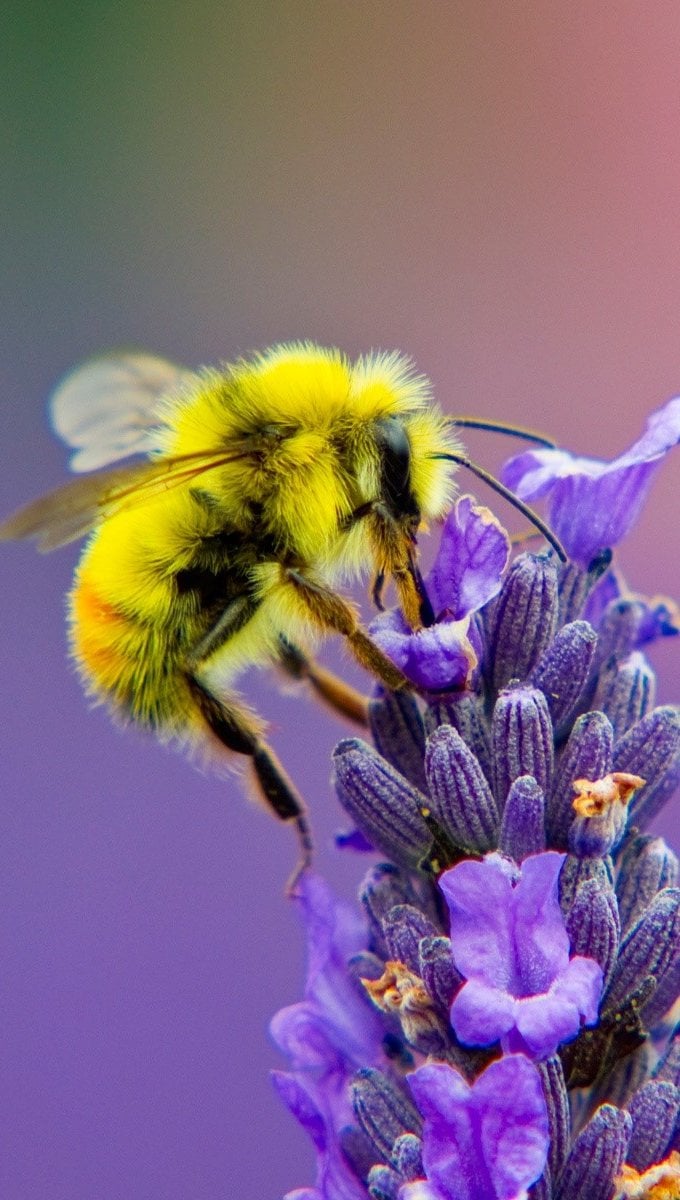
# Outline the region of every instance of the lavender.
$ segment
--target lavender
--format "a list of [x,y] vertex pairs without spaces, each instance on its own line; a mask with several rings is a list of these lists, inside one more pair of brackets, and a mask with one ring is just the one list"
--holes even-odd
[[653,415],[643,438],[609,465],[550,451],[533,451],[509,462],[505,478],[524,497],[551,494],[550,520],[572,557],[565,566],[551,554],[522,553],[509,565],[509,540],[493,516],[463,496],[445,525],[439,555],[426,584],[434,619],[427,629],[412,632],[399,612],[379,615],[371,633],[412,681],[420,695],[378,692],[370,711],[375,748],[355,737],[341,742],[334,755],[336,793],[355,827],[343,844],[360,852],[372,849],[386,860],[370,866],[360,890],[360,910],[336,901],[321,879],[304,875],[296,896],[308,934],[309,966],[304,999],[275,1015],[271,1030],[290,1067],[274,1076],[281,1097],[311,1136],[317,1155],[317,1183],[287,1194],[286,1200],[676,1200],[680,1195],[680,1036],[672,1015],[680,993],[680,896],[678,859],[665,842],[644,832],[680,777],[680,711],[654,705],[654,677],[642,650],[649,641],[678,632],[674,605],[631,596],[611,566],[611,546],[629,530],[661,457],[680,438],[680,399]]

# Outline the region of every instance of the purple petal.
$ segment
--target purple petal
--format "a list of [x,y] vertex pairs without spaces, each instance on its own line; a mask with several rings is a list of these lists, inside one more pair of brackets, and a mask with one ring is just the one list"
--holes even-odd
[[[283,1072],[272,1071],[272,1080],[280,1097],[311,1138],[317,1154],[317,1187],[296,1189],[287,1195],[286,1200],[361,1200],[365,1200],[365,1190],[345,1159],[338,1136],[337,1122],[330,1113],[321,1111],[310,1091],[294,1077]],[[347,1120],[351,1116],[348,1109]]]
[[599,1002],[603,987],[603,973],[596,961],[580,956],[575,956],[547,993],[522,999],[517,1002],[516,1032],[511,1031],[503,1043],[504,1050],[521,1050],[535,1058],[544,1059],[552,1055],[560,1044],[575,1037],[583,1024],[594,1024],[597,1019]]
[[480,862],[466,860],[442,874],[438,882],[450,910],[452,950],[455,965],[466,978],[475,979],[490,986],[508,989],[515,974],[514,950],[511,920],[513,890],[507,863],[497,855],[491,855]]
[[540,1077],[534,1065],[521,1056],[508,1056],[492,1063],[475,1083],[473,1092],[481,1124],[481,1137],[484,1154],[493,1181],[494,1195],[499,1200],[520,1200],[526,1188],[540,1177],[546,1162],[549,1143],[548,1114]]
[[331,1070],[338,1069],[342,1063],[342,1051],[336,1049],[330,1037],[328,1024],[315,1006],[309,1002],[301,1001],[285,1007],[277,1011],[270,1022],[270,1031],[275,1043],[296,1070],[303,1070],[319,1067]]
[[513,893],[514,925],[513,929],[518,976],[523,996],[547,991],[555,978],[567,968],[569,959],[569,940],[558,898],[558,878],[566,855],[548,851],[526,858],[522,865],[521,878]]
[[399,1191],[398,1196],[398,1200],[442,1200],[442,1194],[439,1190],[432,1188],[428,1182],[424,1180],[419,1180],[402,1185]]
[[400,612],[396,610],[379,615],[369,624],[369,632],[376,642],[411,681],[419,687],[434,691],[448,690],[455,691],[464,688],[469,682],[478,660],[477,652],[470,638],[470,622],[468,616],[458,621],[451,620],[413,631],[406,624]]
[[467,1045],[489,1045],[500,1038],[505,1049],[522,1051],[532,1057],[549,1057],[562,1042],[575,1036],[583,1021],[595,1022],[603,984],[602,970],[594,960],[579,956],[569,960],[569,938],[558,900],[558,879],[565,855],[550,851],[526,857],[520,871],[496,854],[487,856],[482,862],[465,861],[442,875],[439,882],[450,909],[452,958],[466,981],[452,1001],[450,1022],[460,1040]]
[[445,614],[458,620],[479,609],[498,592],[509,559],[510,545],[508,535],[488,508],[475,504],[471,496],[466,495],[460,498],[448,515],[442,532],[440,544],[434,565],[427,579],[427,590],[438,621]]
[[406,1078],[415,1101],[424,1119],[423,1142],[423,1162],[427,1178],[435,1187],[436,1195],[449,1200],[494,1200],[490,1177],[482,1159],[473,1117],[472,1089],[456,1070],[443,1063],[431,1063],[419,1068]]
[[583,616],[593,627],[597,629],[608,606],[620,598],[625,593],[625,587],[619,573],[612,569],[606,572],[598,581],[590,592],[583,610]]
[[339,850],[350,850],[359,853],[375,853],[375,847],[359,829],[355,828],[350,831],[336,834],[334,841]]
[[645,433],[629,450],[610,462],[571,455],[560,450],[534,450],[513,458],[505,465],[502,475],[504,482],[524,500],[532,500],[545,495],[550,495],[549,522],[572,558],[585,566],[604,548],[616,545],[627,533],[639,515],[655,471],[666,452],[680,440],[680,398],[674,398],[649,418]]
[[594,959],[578,955],[571,959],[568,966],[554,986],[554,991],[574,1003],[585,1025],[593,1025],[597,1020],[603,988],[603,971]]
[[459,1040],[464,1044],[470,1046],[485,1046],[493,1044],[514,1028],[518,1001],[505,990],[493,987],[476,980],[469,980],[464,984],[455,997],[451,1006],[450,1017],[451,1024]]
[[680,632],[680,611],[677,604],[671,599],[663,597],[655,597],[648,602],[642,598],[644,606],[644,612],[638,628],[637,641],[638,647],[648,644],[662,637],[677,636]]
[[[327,1054],[326,1065],[335,1067],[339,1056],[352,1067],[375,1062],[383,1034],[379,1013],[372,1011],[357,992],[346,971],[347,960],[367,946],[367,932],[362,918],[352,905],[335,899],[325,882],[308,871],[300,881],[296,898],[301,907],[308,937],[308,963],[305,1001],[285,1008],[274,1016],[271,1026],[272,1035],[282,1049],[290,1055],[293,1063],[309,1065],[310,1056]],[[292,1052],[297,1045],[298,1057]]]
[[400,1200],[504,1200],[522,1200],[528,1187],[540,1176],[546,1162],[549,1139],[547,1110],[539,1073],[524,1056],[510,1056],[493,1062],[470,1087],[454,1068],[441,1063],[426,1064],[410,1075],[408,1081],[415,1100],[424,1118],[423,1141],[423,1164],[431,1190],[421,1190],[414,1184],[400,1190]]
[[273,1084],[280,1098],[288,1109],[309,1135],[317,1151],[322,1152],[326,1147],[326,1131],[324,1118],[308,1091],[294,1076],[284,1072],[275,1070],[270,1073]]
[[517,1004],[517,1019],[515,1029],[511,1031],[502,1043],[504,1051],[521,1052],[540,1060],[550,1057],[561,1043],[572,1039],[580,1029],[579,1009],[570,1000],[560,996],[552,989],[549,993],[521,999]]

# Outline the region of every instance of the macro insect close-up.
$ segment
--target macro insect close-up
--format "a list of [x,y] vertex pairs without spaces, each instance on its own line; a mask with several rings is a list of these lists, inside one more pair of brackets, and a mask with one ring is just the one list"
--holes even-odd
[[680,748],[677,494],[680,447],[680,153],[678,4],[360,4],[244,2],[144,5],[15,5],[2,33],[4,112],[0,525],[2,719],[0,723],[2,1001],[0,1200],[680,1200]]
[[[0,538],[36,537],[46,551],[89,533],[69,600],[70,648],[87,692],[118,715],[206,757],[242,756],[251,764],[259,793],[279,818],[296,822],[304,866],[312,851],[304,801],[267,742],[264,723],[231,688],[234,678],[249,664],[274,663],[293,677],[304,678],[321,698],[350,719],[366,723],[365,701],[352,688],[313,661],[308,647],[319,633],[340,633],[358,662],[389,689],[412,686],[361,625],[356,607],[335,590],[338,584],[373,573],[372,599],[380,609],[385,585],[393,581],[400,606],[414,629],[435,621],[417,561],[417,535],[422,523],[443,518],[453,497],[452,466],[465,464],[504,494],[556,542],[539,518],[464,454],[456,429],[468,425],[503,429],[480,419],[445,417],[434,403],[429,382],[401,354],[375,353],[351,363],[340,352],[305,343],[279,346],[230,366],[193,373],[149,354],[128,352],[94,358],[73,371],[57,388],[50,403],[53,428],[74,450],[70,466],[84,477],[25,507],[0,525]],[[510,428],[504,431],[541,443],[539,436]],[[119,461],[142,455],[144,461],[121,467]]]

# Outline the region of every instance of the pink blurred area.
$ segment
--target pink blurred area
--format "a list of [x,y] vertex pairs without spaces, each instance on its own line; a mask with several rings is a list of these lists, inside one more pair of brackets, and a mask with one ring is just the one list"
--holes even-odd
[[[4,247],[0,513],[65,479],[65,455],[48,434],[43,402],[59,375],[90,353],[113,346],[139,344],[192,365],[234,356],[285,338],[311,338],[356,353],[375,347],[407,350],[428,375],[445,410],[534,425],[580,453],[611,457],[639,435],[645,415],[680,390],[680,14],[676,3],[386,3],[265,3],[16,8],[4,44],[11,149],[4,171],[10,232]],[[282,890],[296,853],[290,833],[244,801],[238,783],[201,775],[182,760],[89,710],[66,659],[62,601],[77,555],[73,548],[45,560],[23,545],[2,549],[2,889],[5,1068],[0,1192],[14,1200],[221,1200],[277,1197],[313,1178],[312,1153],[268,1086],[267,1070],[279,1062],[265,1031],[272,1011],[301,995],[302,940]],[[342,730],[307,702],[281,697],[268,675],[244,679],[244,690],[272,722],[274,743],[310,801],[321,866],[346,895],[354,890],[364,864],[333,852],[332,834],[344,824],[329,787],[329,751]],[[641,591],[680,595],[676,457],[660,473],[643,518],[619,557],[631,585]],[[679,644],[669,640],[653,649],[661,700],[677,699]],[[509,446],[477,433],[468,439],[477,459],[496,470]],[[677,807],[657,825],[677,846]]]

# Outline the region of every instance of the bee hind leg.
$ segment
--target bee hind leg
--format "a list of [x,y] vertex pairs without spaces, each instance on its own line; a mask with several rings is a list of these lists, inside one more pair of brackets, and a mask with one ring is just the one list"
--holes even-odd
[[280,652],[278,661],[283,670],[292,678],[307,681],[316,695],[338,715],[348,718],[363,727],[368,726],[368,699],[338,676],[318,663],[284,635],[280,634],[279,639]]
[[250,758],[259,790],[266,804],[279,819],[294,823],[300,847],[300,859],[287,886],[288,892],[293,892],[300,876],[312,864],[313,844],[305,804],[274,752],[264,739],[256,720],[236,700],[226,696],[217,699],[195,675],[187,673],[186,678],[194,701],[214,737],[229,751]]

